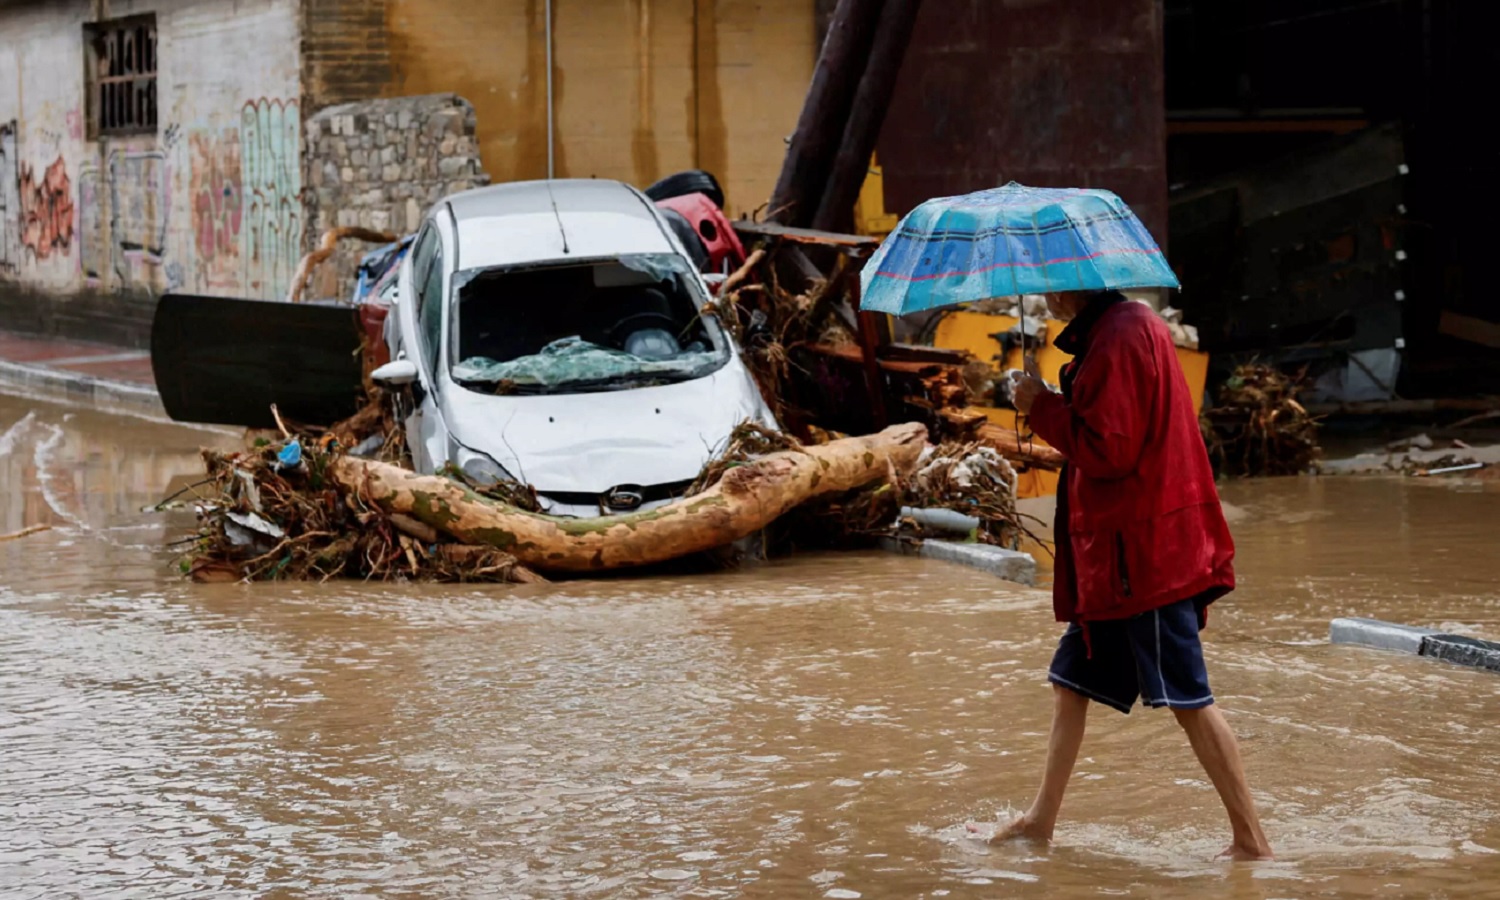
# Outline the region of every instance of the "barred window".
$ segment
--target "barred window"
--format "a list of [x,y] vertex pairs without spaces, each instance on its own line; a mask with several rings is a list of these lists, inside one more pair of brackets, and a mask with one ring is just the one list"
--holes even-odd
[[88,51],[87,66],[89,86],[89,120],[92,136],[155,133],[158,120],[157,91],[157,31],[155,15],[142,15],[84,25]]

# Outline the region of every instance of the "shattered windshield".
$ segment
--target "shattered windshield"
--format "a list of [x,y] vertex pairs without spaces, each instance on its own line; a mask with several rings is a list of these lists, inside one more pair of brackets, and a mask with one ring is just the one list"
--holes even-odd
[[470,389],[498,393],[581,393],[671,383],[703,377],[726,364],[730,354],[727,338],[713,318],[700,313],[701,297],[690,286],[691,266],[677,255],[638,255],[576,264],[466,272],[458,277],[453,379]]

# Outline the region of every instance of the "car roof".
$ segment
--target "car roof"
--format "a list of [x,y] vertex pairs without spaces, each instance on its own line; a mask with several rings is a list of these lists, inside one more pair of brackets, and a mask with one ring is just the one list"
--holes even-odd
[[555,260],[596,258],[639,253],[679,253],[665,230],[652,203],[632,187],[618,181],[586,179],[561,179],[548,181],[515,182],[475,189],[450,196],[445,202],[452,211],[458,239],[458,267],[462,269],[488,268]]

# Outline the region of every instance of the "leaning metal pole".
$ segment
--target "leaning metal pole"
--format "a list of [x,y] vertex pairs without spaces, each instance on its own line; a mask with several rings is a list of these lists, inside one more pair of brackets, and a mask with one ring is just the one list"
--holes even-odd
[[553,51],[553,21],[552,0],[546,0],[545,7],[546,81],[547,155],[547,176],[549,180],[555,178],[555,159],[554,94]]

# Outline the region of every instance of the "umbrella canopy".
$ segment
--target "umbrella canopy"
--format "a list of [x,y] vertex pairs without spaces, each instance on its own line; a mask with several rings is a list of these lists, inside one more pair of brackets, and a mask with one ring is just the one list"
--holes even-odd
[[1035,188],[1014,184],[958,197],[927,200],[906,216],[863,268],[861,309],[898,315],[989,298],[1053,292],[1180,286],[1154,239],[1121,198],[1106,190]]

